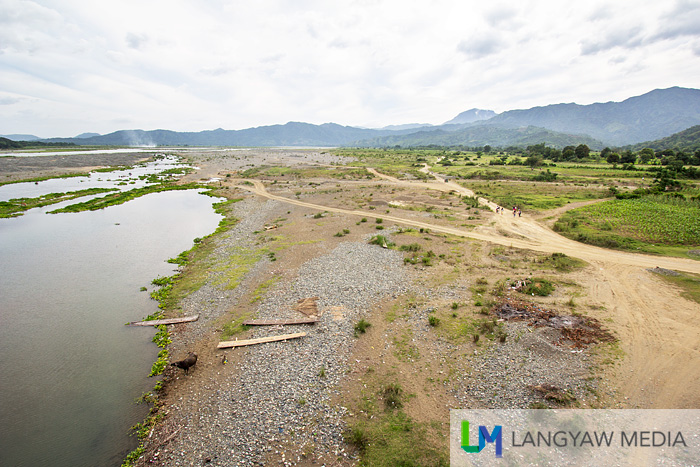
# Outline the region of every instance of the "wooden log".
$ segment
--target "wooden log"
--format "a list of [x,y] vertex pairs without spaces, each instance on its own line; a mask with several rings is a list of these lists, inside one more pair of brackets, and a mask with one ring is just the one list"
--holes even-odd
[[308,319],[301,319],[279,320],[248,320],[243,322],[242,325],[255,326],[260,326],[283,325],[313,324],[317,323],[319,319],[306,318]]
[[282,335],[251,339],[234,341],[223,341],[219,343],[217,347],[218,349],[244,346],[256,344],[287,340],[306,336],[306,332],[302,332],[296,333]]
[[155,326],[165,324],[165,325],[196,321],[199,317],[199,315],[195,315],[193,316],[167,319],[144,321],[126,323],[126,325],[133,326]]

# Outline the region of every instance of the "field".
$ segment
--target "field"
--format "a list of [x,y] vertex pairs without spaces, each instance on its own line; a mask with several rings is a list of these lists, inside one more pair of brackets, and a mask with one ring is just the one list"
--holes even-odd
[[694,200],[658,195],[641,197],[637,199],[617,199],[579,208],[564,214],[554,225],[554,230],[572,239],[604,247],[632,250],[638,250],[653,253],[676,251],[665,247],[681,247],[681,251],[700,247],[700,201]]

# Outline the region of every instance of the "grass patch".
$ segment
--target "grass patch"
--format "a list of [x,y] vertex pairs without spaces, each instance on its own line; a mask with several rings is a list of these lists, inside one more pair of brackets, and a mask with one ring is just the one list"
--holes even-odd
[[554,291],[554,287],[553,283],[548,280],[541,278],[533,278],[527,280],[525,286],[520,289],[520,292],[529,295],[544,296],[548,296]]
[[221,340],[228,340],[232,337],[243,332],[247,331],[250,327],[242,324],[246,319],[247,321],[249,315],[245,314],[228,323],[227,323],[222,326]]
[[110,206],[122,204],[142,196],[153,193],[176,190],[185,190],[203,188],[200,184],[194,183],[179,185],[165,183],[125,191],[121,191],[104,197],[95,198],[85,202],[73,204],[50,212],[51,214],[60,213],[73,213],[85,211],[92,211],[102,209]]
[[118,191],[116,188],[91,188],[87,189],[64,193],[52,193],[33,198],[18,198],[7,201],[0,201],[0,218],[7,218],[20,216],[26,211],[33,208],[42,207],[87,196],[109,192]]
[[383,235],[376,235],[372,237],[368,243],[371,244],[380,246],[385,247],[392,247],[396,245],[385,236]]
[[585,267],[587,263],[579,259],[567,256],[563,253],[553,253],[551,255],[539,258],[535,262],[543,267],[554,269],[560,272],[570,272]]
[[411,466],[446,467],[450,464],[446,451],[439,448],[432,442],[435,434],[429,424],[415,422],[401,410],[395,410],[373,418],[353,423],[345,434],[345,440],[357,448],[361,456],[361,465],[381,467]]

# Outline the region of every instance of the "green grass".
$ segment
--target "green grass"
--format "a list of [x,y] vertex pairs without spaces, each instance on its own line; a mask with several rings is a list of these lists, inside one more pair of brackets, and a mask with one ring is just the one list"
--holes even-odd
[[239,317],[233,321],[222,326],[222,330],[221,339],[225,341],[236,335],[246,331],[249,329],[249,326],[243,325],[242,322],[248,319],[248,314]]
[[539,258],[535,261],[540,267],[544,267],[554,269],[560,272],[570,272],[585,267],[587,263],[579,259],[567,256],[563,253],[553,253],[551,255]]
[[700,245],[700,201],[675,198],[664,196],[646,196],[636,199],[617,199],[568,211],[554,224],[554,230],[568,237],[578,241],[604,247],[628,250],[639,250],[652,253],[669,253],[664,247],[691,247]]
[[[598,199],[608,196],[608,191],[598,187],[588,187],[562,183],[530,182],[522,182],[503,180],[488,182],[461,182],[460,184],[473,191],[478,195],[485,197],[508,209],[517,206],[525,212],[547,210],[564,206],[568,203]],[[507,212],[502,215],[513,215]]]
[[21,216],[26,211],[33,208],[42,207],[86,196],[115,191],[118,189],[100,188],[91,188],[87,189],[64,193],[52,193],[33,198],[18,198],[7,201],[0,201],[0,218],[5,218]]
[[346,441],[354,445],[361,453],[361,465],[381,467],[394,467],[398,466],[409,467],[417,466],[436,467],[449,466],[447,453],[435,447],[429,440],[428,432],[430,428],[428,424],[415,422],[401,410],[396,410],[369,420],[358,422],[352,425],[346,435]]
[[144,187],[116,193],[103,197],[93,199],[85,202],[74,204],[49,212],[53,214],[58,213],[73,213],[85,211],[92,211],[102,209],[114,205],[122,204],[142,196],[152,193],[175,190],[184,190],[202,188],[200,184],[193,183],[184,185],[166,184],[161,184]]

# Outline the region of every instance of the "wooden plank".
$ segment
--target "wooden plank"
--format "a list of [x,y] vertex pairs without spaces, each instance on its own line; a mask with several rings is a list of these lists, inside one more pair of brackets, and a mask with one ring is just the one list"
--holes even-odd
[[282,335],[251,339],[234,341],[223,341],[218,344],[217,348],[221,349],[224,348],[228,348],[244,346],[256,344],[287,340],[306,336],[306,332],[302,332],[296,333]]
[[144,321],[132,322],[125,324],[131,326],[155,326],[165,324],[165,325],[196,321],[199,317],[199,315],[195,315],[193,316],[167,319]]
[[243,322],[242,325],[255,326],[285,325],[310,324],[314,324],[318,322],[318,319],[306,318],[308,319],[301,319],[279,320],[248,320]]

